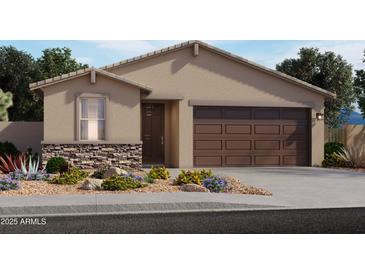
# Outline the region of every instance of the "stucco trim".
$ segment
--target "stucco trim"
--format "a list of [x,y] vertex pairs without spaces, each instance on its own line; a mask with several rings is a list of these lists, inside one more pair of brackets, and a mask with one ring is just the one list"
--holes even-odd
[[[191,40],[165,48],[145,54],[128,59],[102,67],[99,69],[106,70],[142,61],[162,55],[175,51],[189,47],[193,47],[195,49],[196,44],[215,53],[240,63],[248,66],[254,69],[259,70],[263,72],[297,85],[305,88],[310,91],[317,93],[327,98],[336,98],[336,94],[293,77],[275,70],[271,69],[248,60],[239,56],[226,51],[203,42],[198,40]],[[191,53],[194,55],[194,52]]]
[[152,88],[149,87],[143,84],[130,80],[126,78],[107,71],[95,68],[91,67],[93,68],[88,68],[79,70],[74,72],[70,72],[70,73],[40,81],[33,83],[32,82],[29,86],[30,90],[34,90],[41,89],[45,87],[57,84],[62,82],[71,80],[80,77],[90,74],[94,71],[97,74],[99,74],[109,78],[112,79],[126,83],[130,85],[138,87],[143,91],[145,91],[152,92]]

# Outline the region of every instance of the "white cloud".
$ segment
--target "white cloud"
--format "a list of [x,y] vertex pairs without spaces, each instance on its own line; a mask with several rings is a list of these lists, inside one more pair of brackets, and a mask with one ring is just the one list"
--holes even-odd
[[91,65],[90,64],[92,63],[93,59],[89,57],[75,57],[76,61],[80,63],[87,64]]

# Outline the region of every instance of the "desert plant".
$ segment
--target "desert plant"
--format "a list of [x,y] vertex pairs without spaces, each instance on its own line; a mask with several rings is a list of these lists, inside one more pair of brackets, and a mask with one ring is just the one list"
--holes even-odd
[[51,175],[47,174],[44,170],[38,170],[36,173],[25,175],[20,171],[22,170],[16,170],[16,171],[9,173],[8,177],[9,176],[12,179],[21,181],[19,180],[41,181],[45,181],[49,180],[50,176]]
[[3,92],[2,88],[1,90],[0,88],[0,121],[7,121],[9,120],[8,115],[8,108],[12,106],[13,104],[13,94],[10,92]]
[[20,184],[19,181],[13,179],[9,177],[5,177],[7,178],[1,178],[0,181],[0,191],[13,190],[19,189],[20,188]]
[[152,167],[148,174],[148,176],[152,179],[161,179],[166,180],[170,178],[170,174],[166,167],[162,166],[160,167]]
[[0,156],[0,171],[5,174],[21,169],[21,162],[25,162],[26,161],[26,157],[25,154],[21,154],[17,155],[6,154],[4,157]]
[[175,180],[175,184],[179,185],[186,184],[194,184],[201,185],[203,180],[205,180],[205,179],[213,176],[213,174],[211,170],[206,170],[202,169],[204,170],[181,170],[178,176]]
[[104,175],[107,169],[105,168],[101,168],[96,170],[95,170],[91,176],[92,178],[103,179],[103,175]]
[[350,147],[345,147],[339,152],[335,152],[334,155],[340,159],[342,161],[343,161],[348,164],[348,166],[357,168],[364,167],[365,167],[365,153],[364,149],[359,146],[348,146]]
[[13,143],[6,141],[4,142],[0,142],[0,156],[5,157],[5,155],[12,155],[14,156],[19,154],[20,153],[19,151]]
[[78,183],[84,179],[89,175],[89,173],[78,168],[74,167],[72,168],[70,168],[68,172],[62,173],[58,176],[54,178],[49,182],[53,184],[69,185],[73,185]]
[[322,162],[322,166],[325,167],[344,167],[348,166],[348,163],[340,159],[336,154],[342,151],[344,147],[344,145],[340,143],[333,142],[329,142],[325,144],[324,149],[324,159]]
[[203,169],[199,171],[200,177],[200,178],[202,181],[206,179],[206,178],[213,177],[213,174],[211,170],[207,170]]
[[147,185],[140,180],[135,179],[131,176],[113,176],[103,181],[102,185],[101,185],[104,190],[116,191],[117,190],[126,190],[140,188],[145,186]]
[[68,163],[67,162],[64,158],[60,157],[52,157],[51,159],[47,161],[46,168],[47,173],[55,174],[56,173],[64,173],[68,171],[69,167]]
[[227,186],[227,182],[225,179],[215,176],[211,177],[209,177],[203,180],[203,186],[208,189],[212,192],[216,192],[216,193],[224,191]]
[[147,176],[144,176],[143,180],[147,183],[150,184],[154,183],[154,179],[153,178],[149,176],[149,174],[145,175]]

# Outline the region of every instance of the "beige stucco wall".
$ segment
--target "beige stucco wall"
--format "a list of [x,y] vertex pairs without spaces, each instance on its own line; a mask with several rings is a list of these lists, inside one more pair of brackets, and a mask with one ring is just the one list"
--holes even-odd
[[174,101],[170,113],[174,122],[171,122],[173,137],[168,148],[171,162],[181,167],[191,167],[193,163],[193,108],[190,103],[213,105],[253,106],[272,107],[300,107],[311,108],[312,118],[312,165],[320,165],[323,157],[324,122],[315,119],[315,113],[324,111],[324,98],[320,95],[299,86],[221,56],[201,47],[198,57],[193,56],[193,49],[191,47],[146,60],[109,69],[109,71],[144,84],[152,88],[153,92],[148,96],[143,98],[150,100],[176,96],[184,99]]
[[28,148],[32,148],[32,152],[37,152],[40,156],[41,152],[41,142],[43,138],[43,122],[0,122],[0,142],[4,142],[7,141],[13,143],[21,152],[26,152]]
[[140,89],[125,83],[97,74],[95,84],[90,84],[90,75],[87,75],[44,88],[44,142],[55,143],[65,143],[77,141],[76,104],[76,99],[81,93],[98,94],[103,95],[107,97],[106,112],[106,141],[117,142],[140,142],[141,138],[140,133]]

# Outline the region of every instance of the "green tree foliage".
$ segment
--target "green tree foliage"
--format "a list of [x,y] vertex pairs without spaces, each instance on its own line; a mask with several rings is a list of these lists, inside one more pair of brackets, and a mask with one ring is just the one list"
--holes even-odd
[[[363,116],[365,119],[365,70],[363,69],[359,70],[356,70],[355,73],[354,84],[355,92],[357,96],[357,99],[358,105]],[[364,52],[364,57],[363,61],[365,64],[365,49]]]
[[348,120],[350,114],[353,109],[353,104],[356,99],[355,92],[353,86],[352,66],[343,59],[343,57],[332,52],[321,53],[318,48],[301,48],[298,54],[298,58],[285,59],[284,61],[276,66],[277,70],[319,87],[335,93],[338,97],[335,99],[328,99],[325,103],[325,123],[331,127],[338,127]]
[[34,120],[38,121],[43,119],[42,105],[42,97],[38,94],[29,92],[29,83],[34,81],[40,80],[40,73],[36,66],[34,58],[29,54],[23,51],[19,51],[15,47],[9,46],[0,47],[0,88],[10,92],[13,94],[13,106],[9,110],[9,120],[14,121],[24,120],[25,121]]
[[8,109],[10,121],[43,121],[43,94],[39,91],[29,91],[29,85],[30,83],[49,78],[62,74],[70,72],[87,67],[87,65],[79,63],[72,57],[70,48],[53,48],[44,50],[42,56],[36,60],[29,54],[23,51],[18,50],[14,47],[10,46],[0,47],[0,88],[13,93],[13,106]]
[[1,90],[0,88],[0,121],[8,121],[8,108],[12,106],[13,103],[12,98],[12,93],[8,92],[3,92],[2,88]]
[[85,64],[79,63],[72,57],[72,50],[66,47],[62,48],[51,48],[43,50],[43,54],[38,60],[37,58],[37,63],[42,74],[42,78],[45,79],[53,77],[88,67],[89,66]]

